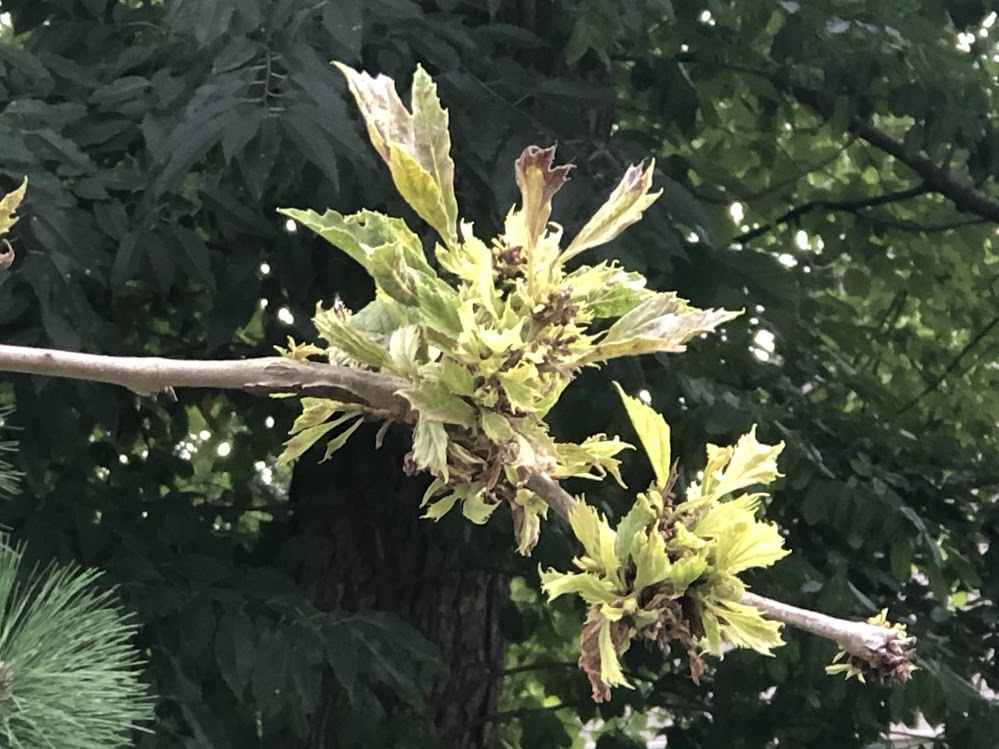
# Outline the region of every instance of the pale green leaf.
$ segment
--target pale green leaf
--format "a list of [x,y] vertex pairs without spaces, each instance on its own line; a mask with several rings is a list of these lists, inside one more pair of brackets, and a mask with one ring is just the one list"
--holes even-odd
[[691,556],[674,561],[669,574],[669,581],[674,587],[678,595],[682,595],[686,589],[705,573],[708,565],[706,560],[701,556]]
[[619,384],[615,382],[615,385],[624,404],[630,420],[639,437],[656,477],[655,488],[661,491],[666,487],[669,480],[671,459],[670,429],[664,418],[652,408],[639,400],[626,394]]
[[322,461],[326,461],[338,450],[343,447],[352,435],[357,429],[363,421],[363,416],[359,416],[353,423],[342,432],[328,442]]
[[456,243],[457,209],[453,186],[454,166],[449,153],[448,113],[440,105],[434,84],[423,68],[418,68],[413,80],[412,95],[413,113],[408,112],[398,95],[393,81],[382,74],[375,78],[339,63],[335,63],[345,77],[365,120],[372,143],[389,167],[398,190],[419,215],[438,231],[443,240],[450,245]]
[[443,497],[429,505],[426,511],[422,517],[430,520],[438,521],[448,513],[453,508],[460,498],[460,492],[453,491],[444,495]]
[[765,655],[772,655],[772,649],[785,644],[780,634],[782,625],[778,622],[766,619],[754,607],[728,600],[716,600],[702,604],[722,622],[720,630],[723,640],[739,647],[749,648]]
[[654,167],[653,160],[644,170],[641,165],[633,165],[628,168],[621,181],[607,200],[587,223],[559,258],[559,263],[564,263],[587,249],[609,242],[616,237],[626,228],[640,219],[644,211],[662,194],[662,190],[654,193],[650,192]]
[[781,442],[776,445],[763,445],[756,439],[756,426],[755,423],[749,433],[740,437],[733,449],[732,455],[722,475],[717,477],[717,481],[712,483],[711,494],[715,496],[723,496],[748,486],[760,484],[769,484],[781,476],[777,467],[777,458],[783,449],[785,443]]
[[440,380],[453,394],[465,397],[471,397],[475,391],[474,378],[469,369],[450,358],[446,357],[440,361],[439,376]]
[[430,500],[446,486],[446,482],[439,477],[435,477],[426,490],[421,501],[420,506],[421,508],[427,505]]
[[334,421],[303,429],[284,443],[284,449],[276,461],[280,464],[287,464],[304,453],[327,433],[337,425]]
[[638,593],[646,587],[662,582],[671,576],[671,564],[667,553],[664,539],[654,526],[652,529],[635,534],[632,541],[631,556],[636,566],[636,574],[632,589]]
[[612,583],[594,573],[563,573],[552,570],[540,571],[542,589],[551,601],[562,595],[569,594],[578,594],[589,604],[601,604],[614,605],[618,600],[619,596],[615,591]]
[[619,522],[616,529],[615,546],[615,554],[623,566],[626,562],[628,557],[631,553],[633,540],[638,532],[644,532],[657,518],[657,513],[653,508],[644,494],[639,494],[633,506]]
[[489,440],[496,444],[500,445],[505,443],[514,437],[514,431],[508,419],[502,414],[492,411],[482,411],[480,415],[480,421],[483,432]]
[[443,477],[446,481],[448,476],[447,461],[447,449],[448,439],[446,429],[442,423],[424,418],[420,418],[414,428],[413,435],[413,461],[419,468],[430,471],[433,475]]
[[468,427],[474,426],[475,420],[475,410],[460,397],[451,393],[443,383],[439,381],[424,379],[415,386],[411,388],[400,390],[399,393],[405,397],[420,414],[421,419],[429,419],[434,421]]
[[598,566],[610,580],[617,582],[620,565],[614,550],[615,542],[615,534],[601,513],[595,508],[583,502],[577,502],[570,512],[569,521],[575,535],[582,545],[586,553]]
[[427,282],[417,282],[415,286],[418,304],[417,312],[425,324],[432,329],[452,340],[457,339],[462,329],[461,321],[458,312],[459,299],[457,294],[450,286],[439,280],[435,283]]
[[485,490],[479,490],[466,496],[462,503],[462,514],[473,523],[481,525],[488,521],[492,514],[499,506],[499,501],[485,501]]
[[389,353],[369,335],[351,325],[349,319],[342,318],[335,307],[328,310],[324,309],[320,303],[317,307],[313,322],[320,336],[358,362],[377,368],[390,368],[392,363]]
[[601,667],[601,679],[607,686],[622,686],[628,688],[632,688],[625,678],[622,670],[616,649],[613,642],[611,631],[611,622],[605,619],[600,625],[599,638],[599,648]]
[[400,374],[412,376],[416,374],[418,366],[418,358],[420,343],[420,329],[416,324],[398,328],[390,334],[388,351],[394,370]]
[[657,352],[670,353],[683,352],[689,340],[704,333],[713,332],[717,326],[740,315],[741,311],[731,311],[720,309],[702,309],[692,308],[672,293],[661,293],[647,299],[616,321],[596,345],[579,360],[579,364],[595,363],[623,356],[634,356]]
[[752,521],[734,526],[717,537],[715,552],[715,566],[720,570],[734,574],[753,567],[768,567],[791,552],[783,547],[784,539],[776,525],[762,522]]
[[531,412],[533,407],[535,396],[535,391],[531,384],[522,380],[515,376],[505,372],[499,372],[497,376],[510,403],[514,408],[524,412]]
[[645,288],[646,280],[640,273],[628,272],[612,264],[602,263],[596,266],[583,266],[567,276],[563,283],[564,287],[572,289],[572,303],[580,305],[582,314],[587,314],[594,318],[617,318],[632,310],[640,303],[655,294]]
[[301,400],[302,412],[296,419],[288,435],[294,435],[304,430],[321,424],[338,411],[344,409],[344,404],[334,400],[309,397],[303,397]]
[[344,252],[367,270],[369,269],[369,256],[373,246],[384,244],[388,238],[373,233],[370,226],[365,219],[368,212],[347,217],[331,209],[321,215],[312,210],[302,210],[282,207],[278,212],[289,217],[310,229]]

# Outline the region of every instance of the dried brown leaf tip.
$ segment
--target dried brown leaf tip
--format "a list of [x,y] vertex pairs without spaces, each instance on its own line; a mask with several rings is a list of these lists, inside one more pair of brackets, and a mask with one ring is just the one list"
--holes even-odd
[[882,646],[864,653],[850,652],[841,649],[835,656],[831,665],[826,667],[827,673],[844,673],[847,678],[857,678],[862,682],[870,681],[882,684],[900,684],[908,681],[916,667],[912,661],[917,641],[915,637],[907,635],[905,625],[897,623],[891,624],[887,618],[887,610],[882,610],[879,614],[868,619],[866,623],[887,629],[887,636]]
[[525,222],[528,233],[532,240],[537,241],[547,226],[551,213],[551,202],[554,195],[568,180],[572,165],[552,166],[555,153],[555,146],[543,149],[537,146],[528,146],[515,163],[515,178],[522,195]]

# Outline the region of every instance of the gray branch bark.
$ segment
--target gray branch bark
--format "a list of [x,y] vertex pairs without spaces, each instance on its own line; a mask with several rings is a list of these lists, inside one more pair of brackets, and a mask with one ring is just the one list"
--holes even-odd
[[[411,407],[398,391],[407,385],[405,380],[389,375],[364,370],[275,357],[225,361],[211,360],[174,360],[152,357],[117,357],[4,345],[0,345],[0,371],[77,379],[119,385],[141,395],[149,396],[182,387],[242,390],[257,395],[288,393],[328,398],[367,406],[384,414],[385,418],[410,422]],[[864,623],[839,619],[746,592],[741,602],[755,607],[766,617],[836,642],[846,652],[865,660],[873,659],[898,646],[901,641],[911,644],[912,639],[893,630]],[[577,500],[548,475],[533,474],[526,485],[546,502],[559,517],[566,521]]]

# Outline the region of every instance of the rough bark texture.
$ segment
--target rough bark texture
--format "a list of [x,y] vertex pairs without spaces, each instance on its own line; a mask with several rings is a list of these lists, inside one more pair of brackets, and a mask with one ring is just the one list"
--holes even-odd
[[[305,456],[296,467],[291,489],[297,532],[307,554],[302,583],[316,604],[324,610],[375,610],[392,612],[413,625],[438,647],[450,674],[427,697],[428,717],[435,726],[442,747],[488,749],[497,745],[496,727],[491,717],[496,713],[505,645],[497,622],[508,597],[508,578],[496,572],[470,568],[468,546],[445,540],[440,528],[420,517],[419,503],[427,483],[424,478],[403,475],[401,465],[409,442],[404,434],[389,434],[381,450],[373,451],[374,429],[362,428],[332,460],[320,465],[313,456]],[[324,747],[325,721],[333,691],[328,686],[313,721],[313,736],[308,749]],[[491,555],[479,546],[473,559],[480,564]]]

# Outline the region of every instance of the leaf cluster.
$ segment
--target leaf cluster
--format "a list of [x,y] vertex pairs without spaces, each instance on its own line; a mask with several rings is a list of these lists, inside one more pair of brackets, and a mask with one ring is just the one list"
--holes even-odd
[[671,460],[670,429],[660,414],[618,389],[657,478],[647,490],[639,494],[632,508],[613,529],[595,507],[579,502],[570,515],[571,526],[585,553],[573,560],[579,572],[546,571],[541,574],[542,586],[550,599],[569,593],[578,594],[590,608],[580,639],[580,665],[589,677],[595,701],[608,700],[611,686],[628,686],[618,659],[635,638],[650,640],[666,651],[675,640],[687,651],[693,681],[699,681],[705,668],[699,650],[722,656],[724,644],[745,647],[769,655],[772,648],[783,644],[778,623],[764,619],[755,608],[739,602],[746,588],[738,575],[749,568],[769,566],[789,553],[776,526],[755,518],[765,494],[743,492],[747,487],[772,483],[779,475],[776,460],[784,445],[768,446],[758,443],[754,429],[731,447],[708,446],[702,477],[687,488],[684,501],[677,502],[672,490],[677,477]]
[[[418,68],[413,81],[410,112],[386,75],[373,78],[340,64],[363,114],[375,149],[389,167],[398,192],[438,235],[431,261],[419,237],[403,221],[365,210],[353,215],[284,209],[283,213],[309,227],[360,263],[376,283],[376,299],[355,315],[338,302],[328,309],[319,306],[313,321],[326,347],[290,344],[286,356],[322,355],[330,362],[397,374],[412,383],[401,391],[413,407],[413,449],[407,459],[413,470],[429,471],[434,479],[424,498],[428,517],[439,519],[457,504],[471,521],[483,524],[501,503],[512,510],[519,552],[527,555],[537,542],[545,504],[523,485],[536,472],[558,477],[619,478],[617,454],[627,445],[598,433],[579,444],[559,443],[550,436],[544,418],[581,368],[624,356],[683,351],[686,343],[739,313],[694,308],[673,293],[647,291],[644,279],[612,262],[569,269],[566,263],[586,250],[613,240],[660,196],[651,191],[653,165],[630,167],[605,203],[563,249],[561,227],[551,222],[552,198],[568,179],[569,166],[553,166],[554,148],[527,147],[514,166],[522,203],[508,212],[502,233],[487,243],[475,235],[473,224],[457,219],[447,115],[426,72]],[[347,426],[327,444],[326,458],[339,448],[363,419],[380,416],[362,408],[328,400],[307,399],[281,460],[292,460],[337,426]],[[602,321],[613,321],[605,330],[595,328]]]

